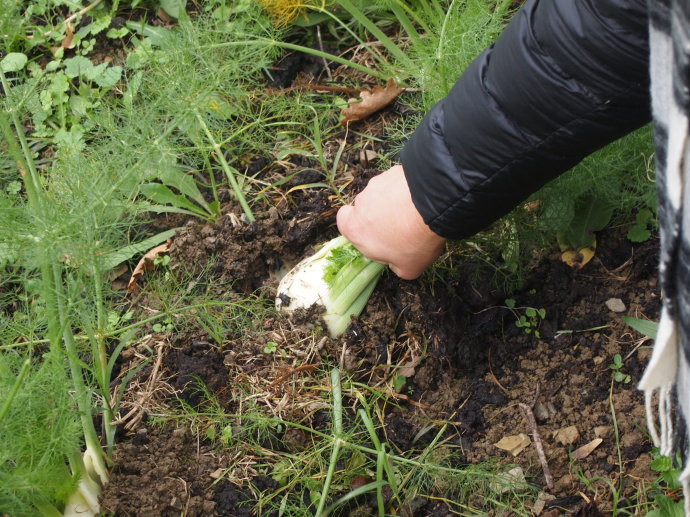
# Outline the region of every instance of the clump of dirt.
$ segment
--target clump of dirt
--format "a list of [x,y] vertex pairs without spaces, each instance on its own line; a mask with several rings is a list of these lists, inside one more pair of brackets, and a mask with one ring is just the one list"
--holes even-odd
[[214,454],[210,447],[198,444],[195,438],[185,428],[171,429],[156,429],[142,426],[129,443],[121,444],[115,452],[115,467],[112,472],[110,482],[101,499],[102,510],[113,515],[150,517],[187,515],[192,516],[205,516],[220,515],[215,511],[219,503],[225,504],[210,485],[214,481],[210,474],[225,466],[222,456]]
[[[230,212],[220,217],[214,225],[194,221],[177,234],[170,252],[172,269],[185,269],[197,274],[210,266],[208,273],[211,277],[231,283],[235,289],[241,292],[252,292],[262,287],[271,273],[280,269],[301,257],[327,234],[334,221],[335,210],[331,209],[327,192],[323,190],[298,192],[288,201],[282,202],[265,211],[256,213],[256,221],[247,225],[245,216]],[[290,182],[298,185],[314,180],[308,171],[298,175]]]
[[[237,458],[232,455],[217,451],[207,444],[201,442],[186,428],[169,428],[141,427],[129,442],[118,447],[114,458],[116,466],[111,473],[111,479],[101,499],[102,511],[119,516],[159,517],[188,516],[251,516],[256,499],[251,490],[234,484],[220,477],[231,469],[232,465],[237,464]],[[273,479],[256,475],[252,480],[253,488],[263,491],[274,491],[280,486]]]

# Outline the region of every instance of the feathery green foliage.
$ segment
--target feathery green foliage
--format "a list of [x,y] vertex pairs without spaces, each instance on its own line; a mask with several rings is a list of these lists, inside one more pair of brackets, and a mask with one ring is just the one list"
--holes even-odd
[[81,427],[73,399],[70,394],[71,384],[67,375],[65,358],[56,353],[45,354],[42,358],[31,358],[31,354],[0,353],[0,401],[7,401],[26,357],[31,363],[29,370],[5,413],[0,419],[0,512],[15,516],[34,515],[38,505],[52,505],[64,501],[76,486],[79,477],[73,475],[68,468],[69,457],[81,448]]

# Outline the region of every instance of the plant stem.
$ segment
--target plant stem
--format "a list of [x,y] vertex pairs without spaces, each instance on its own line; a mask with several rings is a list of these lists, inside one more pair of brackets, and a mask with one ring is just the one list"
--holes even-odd
[[289,50],[293,50],[324,58],[347,66],[360,71],[384,81],[388,79],[389,75],[383,72],[380,72],[336,55],[314,49],[304,46],[280,41],[272,39],[260,38],[259,39],[229,42],[210,45],[209,48],[226,46],[254,45],[263,43],[272,45]]
[[[40,210],[42,207],[40,201],[42,190],[41,181],[36,169],[28,143],[26,140],[16,109],[8,109],[7,113],[4,109],[0,109],[0,130],[8,143],[10,152],[16,161],[25,185],[27,192],[27,197],[35,210]],[[0,82],[5,93],[5,98],[8,99],[10,88],[3,71],[0,67]],[[6,114],[9,113],[16,130],[16,135],[12,131]],[[21,145],[21,153],[19,149]]]
[[23,364],[19,374],[8,396],[4,402],[2,407],[0,410],[0,423],[7,413],[20,387],[23,382],[25,377],[29,370],[31,363],[31,359],[26,359]]
[[316,517],[322,517],[328,494],[340,453],[340,450],[343,443],[341,439],[342,431],[342,395],[340,377],[340,371],[336,368],[331,369],[331,382],[333,398],[333,422],[334,442],[332,450],[327,475],[323,487],[316,512]]
[[624,468],[620,440],[620,435],[615,408],[613,400],[613,396],[614,378],[611,379],[609,394],[609,402],[611,413],[618,459],[619,472],[618,481],[618,489],[622,491],[624,479]]
[[53,275],[53,282],[56,292],[56,307],[63,338],[65,350],[67,356],[81,420],[83,433],[87,447],[91,446],[96,454],[93,459],[96,463],[96,470],[100,475],[106,471],[101,452],[102,448],[94,427],[91,411],[90,392],[85,383],[75,340],[72,331],[69,313],[65,301],[65,296],[60,265],[54,262],[51,267]]
[[230,166],[225,158],[220,145],[215,140],[206,123],[199,113],[197,109],[194,109],[194,113],[198,121],[205,133],[229,181],[247,218],[249,224],[256,220],[237,181],[235,175],[240,173],[236,169]]
[[341,445],[340,439],[336,438],[331,454],[327,475],[323,487],[316,512],[316,517],[322,517],[328,494],[340,453]]

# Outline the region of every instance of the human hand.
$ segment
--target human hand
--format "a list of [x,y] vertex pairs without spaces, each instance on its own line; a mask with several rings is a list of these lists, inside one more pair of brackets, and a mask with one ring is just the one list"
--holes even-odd
[[342,206],[337,214],[338,231],[368,258],[389,265],[392,271],[402,279],[416,279],[440,254],[447,240],[432,231],[424,222],[413,203],[402,165],[397,165],[372,178],[364,190],[355,197],[353,205]]

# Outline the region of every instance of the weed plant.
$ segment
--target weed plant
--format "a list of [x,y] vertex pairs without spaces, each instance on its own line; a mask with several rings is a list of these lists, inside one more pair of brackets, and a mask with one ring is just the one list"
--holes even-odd
[[[94,426],[92,408],[98,405],[98,413],[103,419],[103,439],[109,450],[114,444],[114,429],[111,424],[114,407],[111,403],[110,376],[113,364],[107,354],[108,344],[103,335],[107,326],[104,258],[121,237],[120,221],[134,193],[113,185],[127,185],[132,169],[105,167],[104,162],[67,145],[57,145],[55,159],[50,167],[38,168],[21,122],[23,116],[21,96],[25,92],[15,90],[0,70],[0,77],[5,94],[0,112],[0,129],[15,166],[14,176],[23,182],[21,195],[1,195],[0,222],[5,230],[0,237],[0,249],[5,250],[0,260],[5,284],[15,298],[11,312],[3,312],[4,328],[10,336],[22,327],[34,329],[42,335],[43,350],[31,348],[23,335],[19,343],[3,344],[1,352],[5,372],[13,388],[3,393],[4,407],[0,426],[4,444],[10,449],[17,443],[17,453],[0,464],[2,477],[25,473],[24,483],[0,483],[1,497],[13,505],[22,505],[17,515],[51,512],[65,502],[76,482],[100,483],[106,480],[106,458]],[[19,402],[37,398],[35,418],[31,426],[17,428],[16,422],[28,419]],[[42,468],[38,460],[45,462],[45,472],[65,473],[51,484],[42,485],[40,477],[28,476],[27,472]],[[46,397],[36,380],[45,374],[62,383],[58,386],[45,383],[57,390],[52,397]],[[65,435],[71,438],[62,441],[59,414],[77,421],[80,434],[74,435],[74,426],[65,425]],[[81,447],[84,443],[91,452],[95,470],[89,473],[82,462]],[[45,437],[43,430],[50,436],[40,448],[30,433]],[[18,372],[14,359],[17,354],[27,362]],[[16,420],[8,417],[16,413]]]

